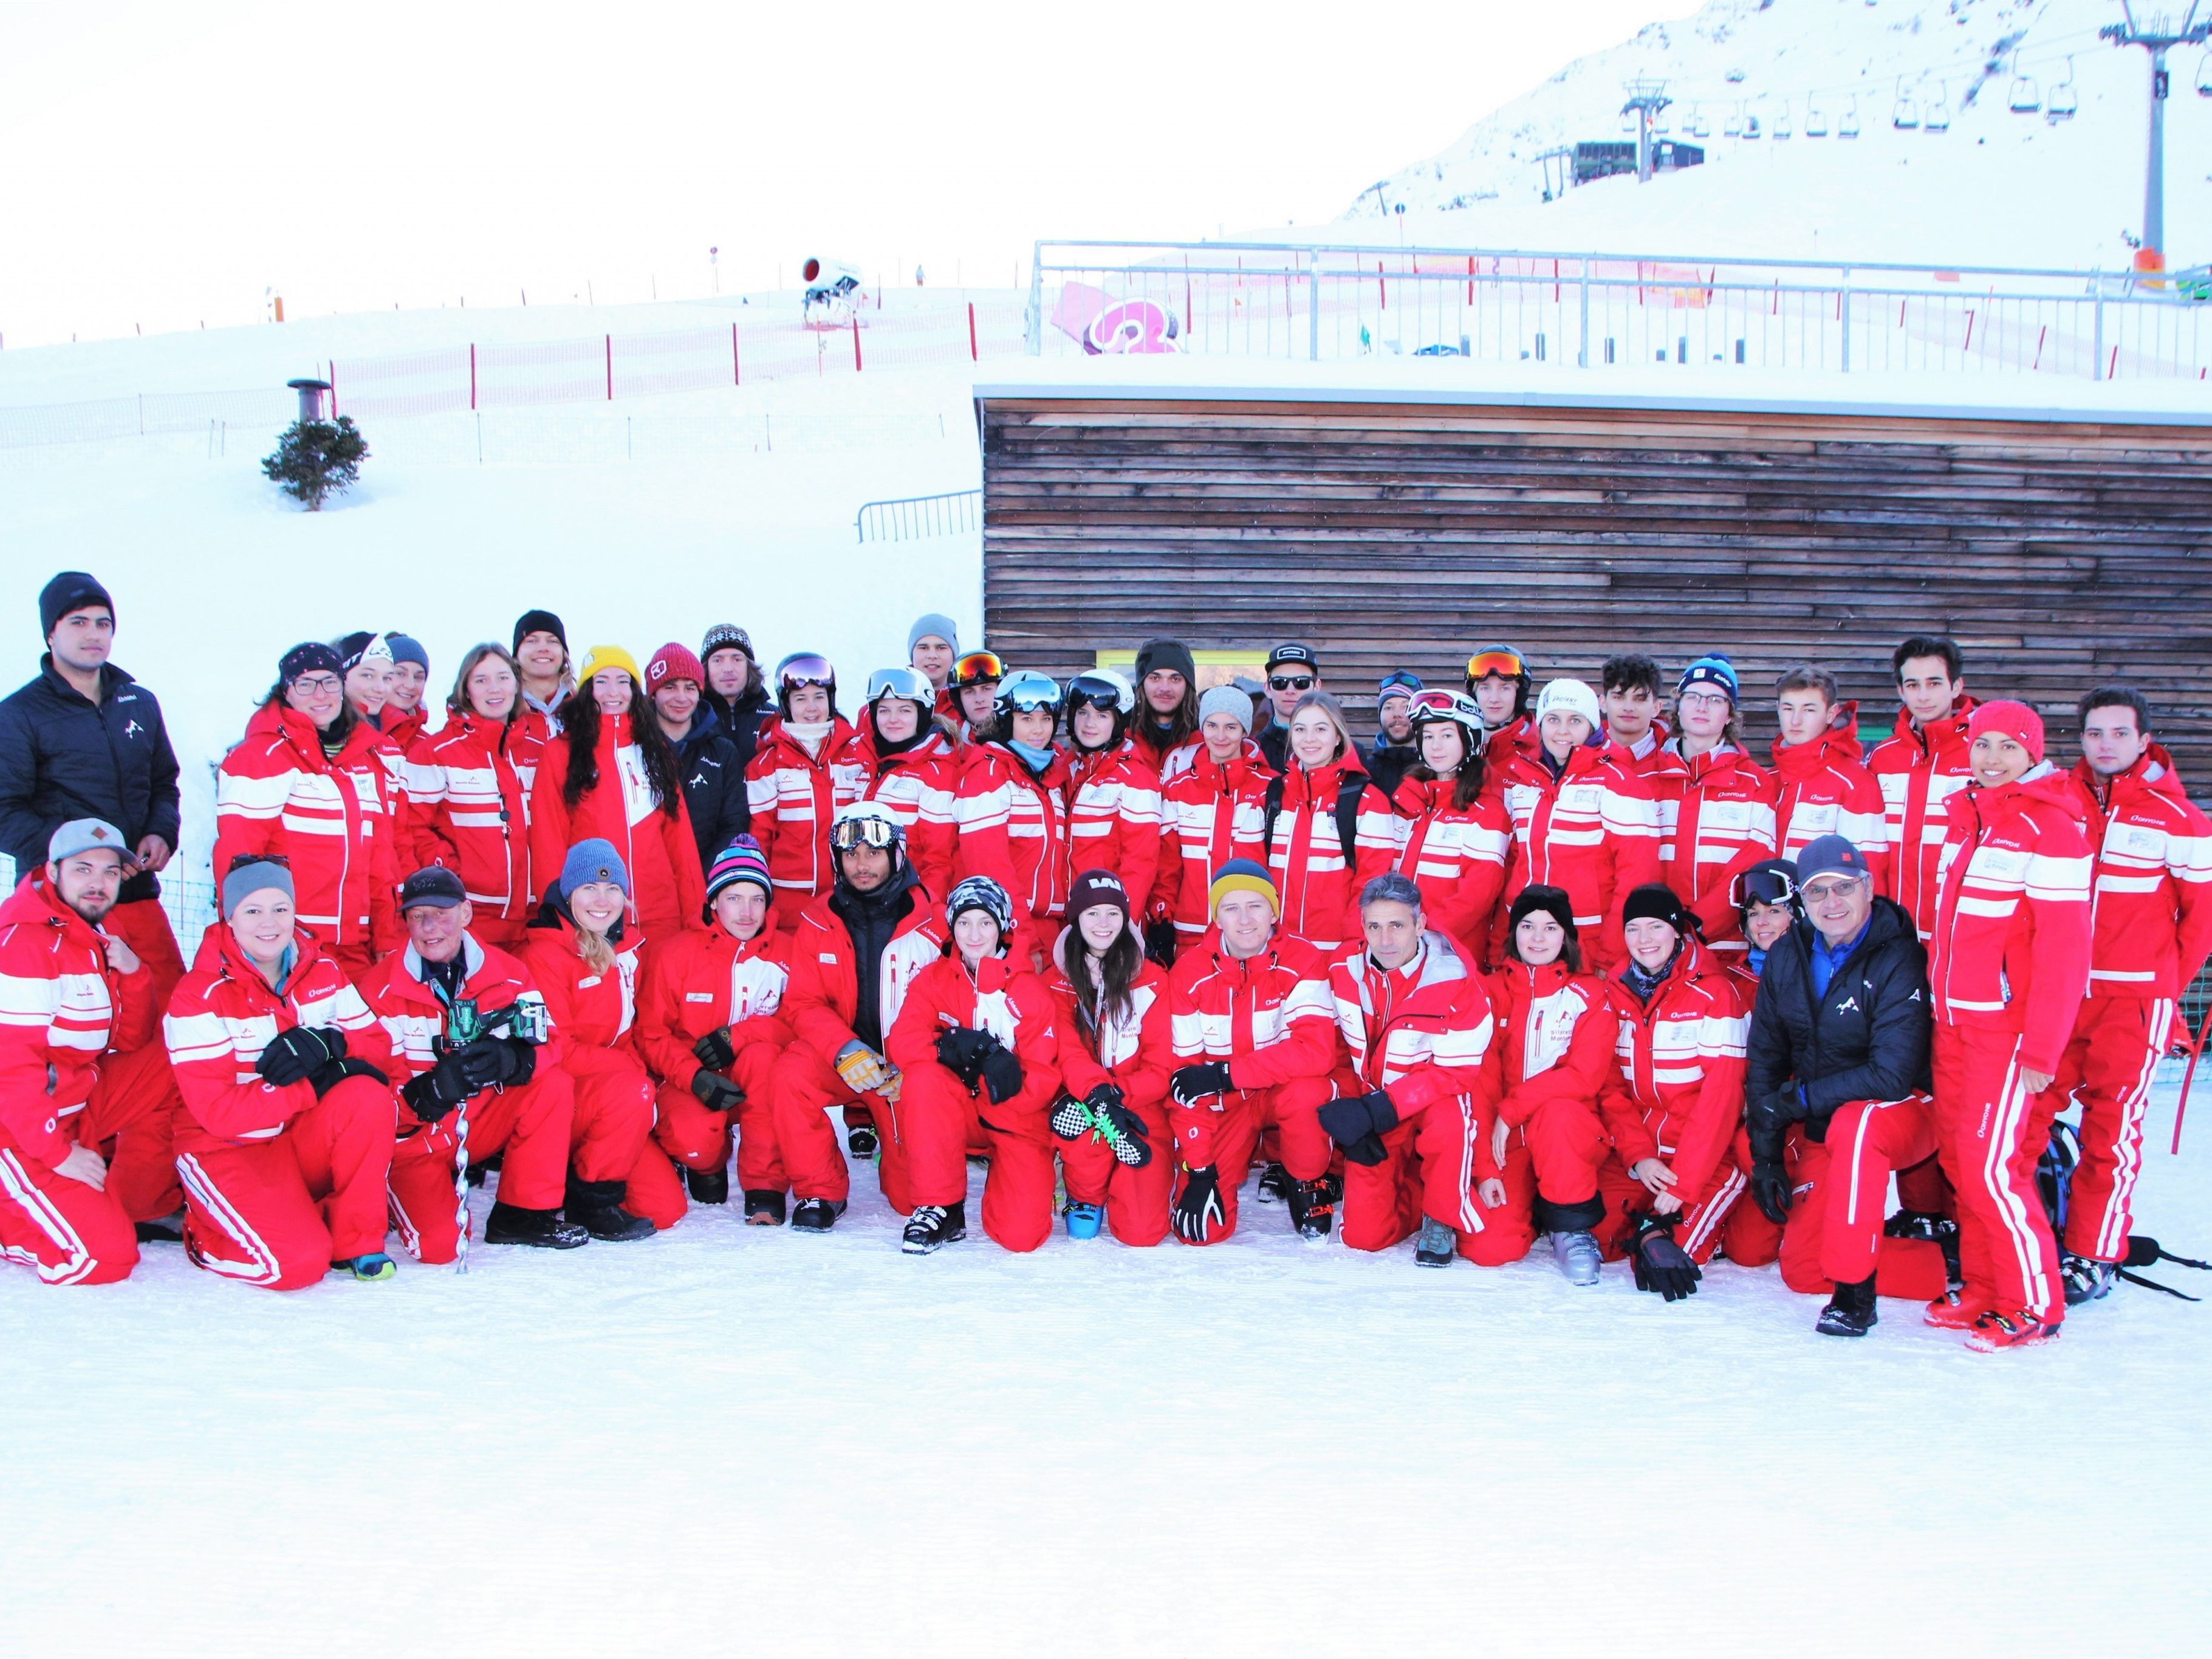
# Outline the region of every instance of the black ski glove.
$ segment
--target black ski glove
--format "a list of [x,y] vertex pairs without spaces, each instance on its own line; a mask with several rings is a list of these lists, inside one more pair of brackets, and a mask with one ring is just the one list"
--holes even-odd
[[1178,1237],[1190,1243],[1204,1243],[1225,1224],[1217,1170],[1211,1165],[1187,1170],[1183,1188],[1175,1202],[1172,1224]]
[[981,1080],[992,1103],[1003,1104],[1020,1092],[1024,1084],[1024,1072],[1020,1061],[1013,1054],[994,1041],[991,1050],[982,1060],[980,1068]]
[[456,1052],[472,1090],[525,1082],[534,1069],[535,1057],[532,1046],[517,1039],[489,1035],[477,1038]]
[[742,1088],[728,1079],[713,1071],[702,1068],[696,1073],[690,1085],[690,1091],[697,1100],[709,1110],[726,1112],[741,1106],[747,1099]]
[[1400,1118],[1386,1091],[1378,1089],[1365,1094],[1328,1102],[1318,1109],[1321,1126],[1350,1161],[1370,1167],[1382,1164],[1389,1155],[1382,1135],[1396,1127]]
[[1103,1115],[1124,1105],[1125,1098],[1123,1092],[1116,1085],[1108,1082],[1097,1085],[1085,1097],[1085,1103],[1094,1111]]
[[1170,969],[1175,960],[1178,941],[1178,931],[1171,920],[1150,923],[1143,930],[1145,955],[1163,969]]
[[1186,1065],[1176,1069],[1170,1078],[1170,1094],[1178,1105],[1190,1107],[1208,1097],[1230,1092],[1233,1088],[1229,1062],[1215,1060]]
[[449,1050],[439,1058],[431,1069],[403,1085],[400,1093],[416,1116],[425,1123],[435,1123],[476,1093],[476,1085],[471,1083],[459,1050]]
[[1657,1292],[1668,1303],[1694,1295],[1702,1271],[1674,1239],[1674,1219],[1646,1214],[1638,1219],[1631,1260],[1638,1290]]
[[1746,1128],[1753,1159],[1779,1162],[1783,1158],[1789,1126],[1804,1116],[1794,1085],[1788,1085],[1765,1094],[1747,1099],[1745,1109]]
[[326,1065],[344,1057],[346,1047],[343,1032],[334,1028],[319,1028],[302,1025],[281,1031],[266,1046],[255,1063],[255,1071],[273,1086],[283,1087],[310,1079]]
[[709,1031],[700,1037],[693,1046],[692,1054],[701,1065],[714,1072],[726,1072],[734,1060],[735,1052],[729,1026],[724,1025]]
[[1769,1221],[1778,1226],[1784,1223],[1791,1206],[1791,1185],[1781,1160],[1755,1158],[1750,1177],[1751,1194],[1758,1207]]
[[388,1088],[389,1079],[385,1072],[364,1060],[349,1056],[325,1064],[309,1080],[319,1099],[341,1082],[350,1077],[366,1077]]
[[963,1027],[949,1027],[939,1032],[935,1045],[938,1060],[972,1091],[978,1085],[985,1056],[996,1046],[995,1039],[987,1032]]

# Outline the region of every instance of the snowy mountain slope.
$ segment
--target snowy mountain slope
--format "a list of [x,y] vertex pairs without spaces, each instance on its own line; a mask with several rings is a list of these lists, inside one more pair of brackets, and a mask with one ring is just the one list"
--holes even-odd
[[[1627,43],[1575,61],[1535,90],[1486,116],[1446,150],[1401,170],[1362,195],[1346,215],[1346,227],[1395,237],[1400,204],[1406,240],[1464,245],[2118,267],[2131,255],[2122,233],[2141,233],[2148,54],[2099,41],[2097,29],[2122,17],[2113,0],[1712,0],[1690,19],[1649,25]],[[1642,77],[1665,82],[1667,137],[1704,147],[1705,164],[1639,186],[1632,179],[1607,179],[1546,203],[1543,152],[1586,141],[1621,142],[1626,83]],[[2166,179],[2169,264],[2198,264],[2212,254],[2212,99],[2196,95],[2204,59],[2194,48],[2172,55]],[[2079,112],[2052,120],[2051,93],[2070,85]],[[2034,100],[2034,112],[2012,110],[2016,72]],[[1892,125],[1901,103],[1911,105],[1911,129]],[[1759,137],[1727,134],[1757,118]],[[1859,137],[1838,136],[1854,117]]]

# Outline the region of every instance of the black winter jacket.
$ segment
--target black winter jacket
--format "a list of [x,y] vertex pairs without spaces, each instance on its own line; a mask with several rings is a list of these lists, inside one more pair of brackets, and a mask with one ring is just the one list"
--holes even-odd
[[1395,744],[1379,734],[1366,753],[1364,762],[1370,777],[1386,796],[1393,796],[1412,766],[1420,759],[1418,748],[1413,744]]
[[[147,834],[159,835],[174,852],[179,847],[180,817],[178,765],[156,698],[112,663],[102,666],[102,701],[96,706],[60,677],[49,653],[42,657],[40,674],[0,703],[0,849],[15,858],[19,879],[44,865],[52,830],[69,820],[93,816],[113,823],[133,849]],[[120,898],[127,902],[158,896],[160,887],[151,872],[142,872],[125,882]]]
[[1925,954],[1909,915],[1890,899],[1876,898],[1865,936],[1832,975],[1825,998],[1814,999],[1811,954],[1816,936],[1811,923],[1801,917],[1768,953],[1762,969],[1748,1036],[1746,1080],[1747,1117],[1755,1157],[1778,1158],[1788,1122],[1802,1120],[1812,1139],[1824,1140],[1829,1118],[1839,1106],[1857,1100],[1893,1100],[1930,1087],[1931,1009]]
[[695,713],[690,731],[672,745],[703,872],[734,836],[750,828],[744,765],[738,758],[737,748],[711,710],[703,705]]
[[774,708],[760,679],[757,665],[754,666],[746,690],[734,699],[725,699],[709,688],[703,690],[702,707],[713,714],[737,749],[737,772],[742,777],[757,751],[759,726]]

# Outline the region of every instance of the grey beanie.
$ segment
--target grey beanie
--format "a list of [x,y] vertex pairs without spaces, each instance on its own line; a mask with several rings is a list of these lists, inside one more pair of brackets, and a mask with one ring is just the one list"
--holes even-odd
[[909,631],[908,644],[909,657],[917,643],[923,638],[933,635],[944,639],[957,657],[960,650],[956,624],[947,617],[936,613],[928,613],[917,618]]
[[1214,714],[1228,714],[1237,718],[1249,735],[1252,728],[1254,714],[1252,699],[1233,685],[1218,685],[1206,690],[1199,697],[1198,712],[1200,723]]
[[272,889],[281,891],[289,899],[295,898],[293,878],[289,866],[272,860],[255,858],[236,860],[221,883],[220,899],[222,918],[228,921],[245,899],[258,891]]

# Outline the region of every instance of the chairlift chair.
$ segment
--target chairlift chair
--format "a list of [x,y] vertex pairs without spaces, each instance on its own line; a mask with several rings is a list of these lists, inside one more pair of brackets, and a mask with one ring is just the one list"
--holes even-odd
[[1730,138],[1740,137],[1742,134],[1742,116],[1741,106],[1739,102],[1724,118],[1723,136]]
[[1803,133],[1808,138],[1826,137],[1829,131],[1829,123],[1826,111],[1808,101],[1808,108]]
[[2200,53],[2196,80],[2196,89],[2199,96],[2212,98],[2212,48],[2208,48]]
[[1917,107],[1911,99],[1903,94],[1900,83],[1900,90],[1893,109],[1893,127],[1898,130],[1914,130],[1919,125]]
[[1947,91],[1943,83],[1940,82],[1937,99],[1927,107],[1923,116],[1922,129],[1923,132],[1939,133],[1947,132],[1950,123],[1950,113],[1948,107]]
[[1838,121],[1837,136],[1841,139],[1856,139],[1861,135],[1856,99],[1854,95],[1848,102],[1846,109]]
[[1776,118],[1771,130],[1771,136],[1778,141],[1789,139],[1792,133],[1792,128],[1790,101],[1785,100],[1782,104],[1779,116]]
[[2072,118],[2077,113],[2078,100],[2073,79],[2073,60],[2069,55],[2067,73],[2064,79],[2052,87],[2045,103],[2045,112],[2047,121],[2052,124]]
[[2008,101],[2009,107],[2014,112],[2030,113],[2036,112],[2042,107],[2039,88],[2035,78],[2021,74],[2015,52],[2013,77],[2010,85]]
[[1704,139],[1710,137],[1711,128],[1709,121],[1702,115],[1701,106],[1693,103],[1687,124],[1687,131],[1692,137]]
[[1756,112],[1747,112],[1742,136],[1746,140],[1756,140],[1762,137],[1761,123]]

